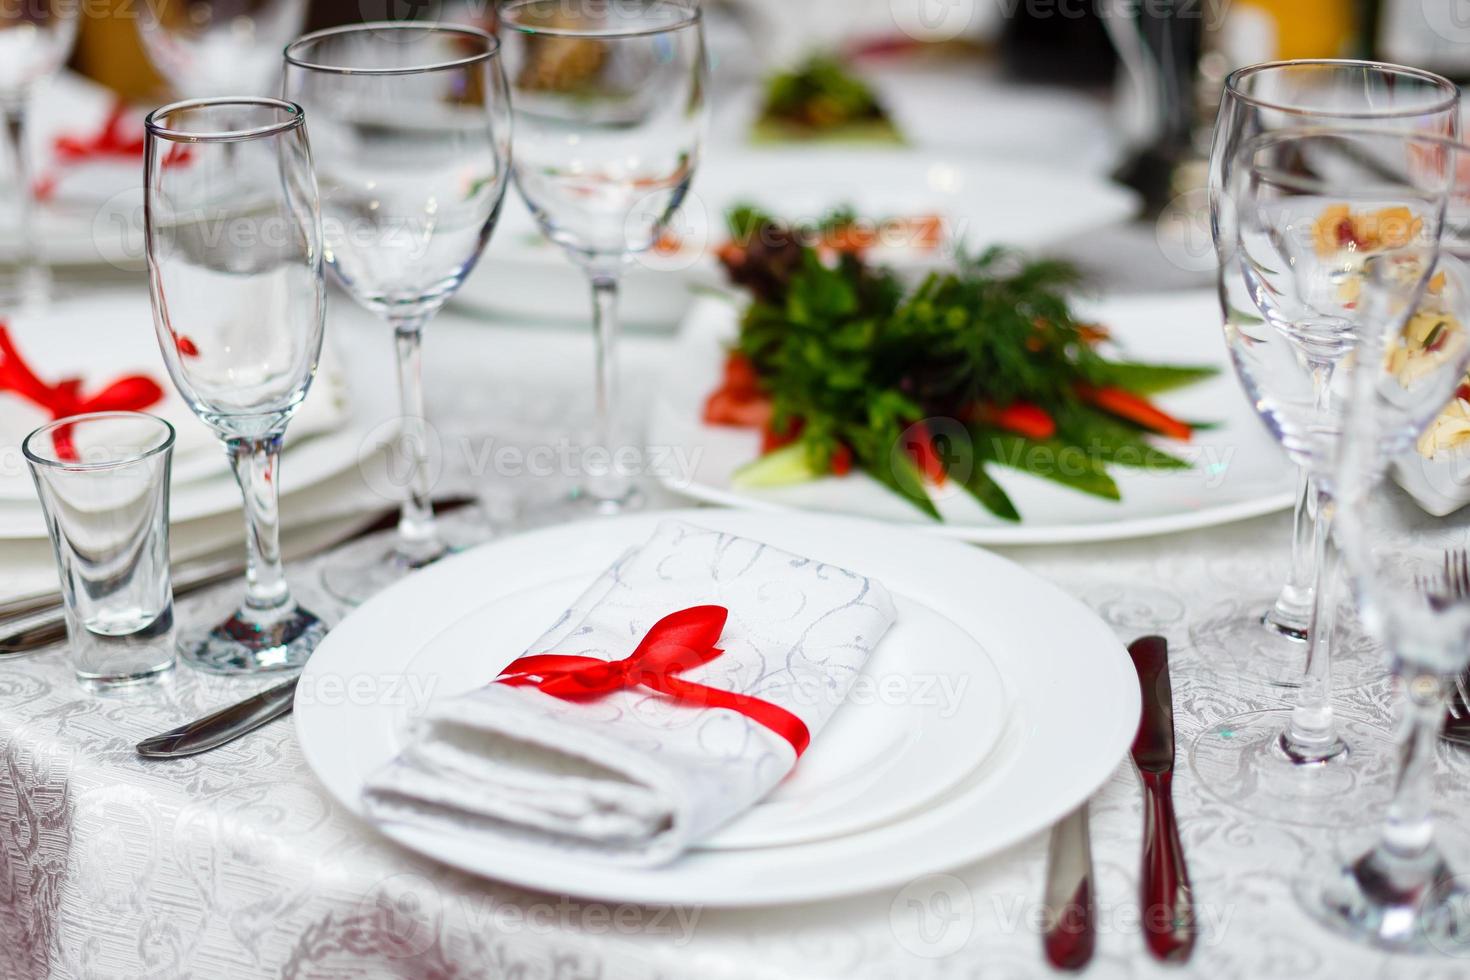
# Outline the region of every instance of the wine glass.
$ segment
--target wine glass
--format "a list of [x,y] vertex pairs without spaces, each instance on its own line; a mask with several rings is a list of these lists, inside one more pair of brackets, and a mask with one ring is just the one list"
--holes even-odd
[[[1470,512],[1463,507],[1447,514],[1429,513],[1390,479],[1387,464],[1409,450],[1412,435],[1427,426],[1454,397],[1470,358],[1465,320],[1436,318],[1438,333],[1430,340],[1417,329],[1364,331],[1352,375],[1335,476],[1338,515],[1336,535],[1365,626],[1384,644],[1395,680],[1401,715],[1393,796],[1375,846],[1342,862],[1330,879],[1305,878],[1297,882],[1296,895],[1316,918],[1340,932],[1390,950],[1470,955],[1470,892],[1453,875],[1436,843],[1431,812],[1437,736],[1444,718],[1447,687],[1470,666]],[[1463,220],[1447,221],[1439,271],[1463,278],[1469,253]],[[1462,182],[1451,201],[1451,218],[1464,217],[1470,200]],[[1441,148],[1446,158],[1470,163],[1470,149],[1445,142]]]
[[216,627],[182,634],[179,648],[185,659],[210,672],[240,673],[301,667],[326,630],[321,621],[294,601],[282,568],[279,540],[279,453],[288,422],[306,396],[316,371],[323,341],[325,306],[321,218],[303,112],[298,105],[270,98],[229,97],[175,103],[152,112],[145,121],[145,234],[149,280],[156,332],[169,374],[188,405],[222,439],[244,499],[247,551],[246,596],[240,608]]
[[35,225],[35,203],[32,174],[28,154],[28,107],[34,87],[55,73],[69,56],[77,29],[78,5],[64,0],[30,0],[22,4],[8,5],[0,19],[0,109],[12,163],[11,184],[14,188],[19,247],[15,261],[14,281],[0,290],[0,300],[27,305],[46,300],[50,291],[49,270],[40,260]]
[[416,569],[483,538],[488,530],[465,522],[444,528],[433,515],[421,368],[423,328],[470,273],[485,248],[497,220],[509,179],[511,155],[511,113],[498,42],[485,32],[469,27],[407,23],[371,23],[311,33],[286,47],[285,89],[311,116],[317,176],[321,187],[327,261],[338,282],[361,304],[386,320],[395,335],[402,414],[400,459],[409,462],[408,489],[397,532],[388,539],[370,539],[342,552],[322,573],[327,589],[346,602],[361,602]]
[[[1242,143],[1263,133],[1288,128],[1336,126],[1459,136],[1459,90],[1451,81],[1419,69],[1361,61],[1335,60],[1301,60],[1258,64],[1237,70],[1227,78],[1214,132],[1208,185],[1216,252],[1222,260],[1234,243],[1231,230],[1220,228],[1221,200],[1230,179],[1230,169]],[[1288,579],[1272,602],[1250,599],[1243,613],[1235,608],[1198,631],[1196,640],[1214,652],[1237,659],[1242,669],[1280,687],[1299,686],[1315,581],[1313,493],[1306,469],[1299,468]]]
[[[1337,369],[1352,359],[1364,336],[1403,329],[1433,273],[1451,176],[1441,142],[1433,138],[1369,130],[1278,130],[1242,143],[1221,207],[1222,227],[1230,227],[1236,240],[1221,264],[1219,286],[1230,358],[1252,404],[1293,461],[1310,473],[1318,525],[1314,561],[1318,576],[1309,626],[1307,668],[1293,708],[1231,718],[1208,729],[1196,740],[1193,763],[1205,785],[1226,799],[1248,800],[1277,816],[1309,823],[1351,822],[1376,788],[1377,761],[1386,755],[1386,736],[1362,722],[1336,718],[1331,701],[1329,641],[1335,610],[1335,561],[1330,546],[1333,470],[1347,389]],[[1328,806],[1331,799],[1348,800],[1351,808]],[[1359,763],[1348,762],[1350,744]]]
[[636,502],[631,474],[618,464],[617,364],[617,302],[620,276],[632,256],[654,247],[686,195],[698,164],[706,119],[707,70],[700,9],[693,0],[628,0],[611,4],[594,0],[514,0],[500,9],[500,24],[517,128],[515,183],[545,234],[586,271],[592,286],[595,347],[595,433],[582,458],[586,484],[573,493],[573,502],[603,514],[617,514]]
[[139,26],[141,43],[151,63],[180,96],[199,97],[233,94],[274,94],[280,76],[280,51],[301,32],[306,17],[306,0],[145,0]]

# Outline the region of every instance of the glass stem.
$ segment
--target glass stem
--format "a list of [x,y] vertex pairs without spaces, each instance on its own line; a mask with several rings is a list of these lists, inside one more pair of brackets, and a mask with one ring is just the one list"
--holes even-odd
[[269,626],[294,607],[282,565],[279,538],[279,499],[278,468],[282,437],[280,433],[258,439],[232,438],[225,442],[235,476],[243,495],[247,536],[246,597],[240,618],[258,626]]
[[412,565],[427,563],[441,556],[446,549],[436,527],[432,504],[432,478],[428,454],[428,425],[425,414],[422,374],[422,335],[426,316],[394,320],[402,427],[399,438],[399,455],[410,467],[406,495],[401,508],[398,529],[398,552]]
[[1292,710],[1289,725],[1282,737],[1282,748],[1297,762],[1321,762],[1342,751],[1342,743],[1337,739],[1331,701],[1331,649],[1335,626],[1337,607],[1336,597],[1337,557],[1331,543],[1333,501],[1330,495],[1315,478],[1312,482],[1315,489],[1311,515],[1314,519],[1313,561],[1316,567],[1306,666],[1296,705]]
[[1315,529],[1311,515],[1316,491],[1308,470],[1301,466],[1298,470],[1296,505],[1293,514],[1293,531],[1288,578],[1272,608],[1266,613],[1266,623],[1283,632],[1303,639],[1307,634],[1313,598],[1313,588],[1316,574],[1315,561]]
[[1434,673],[1406,672],[1400,667],[1397,673],[1402,686],[1402,717],[1400,721],[1399,770],[1394,793],[1383,827],[1380,849],[1399,857],[1416,859],[1422,857],[1433,844],[1433,826],[1431,814],[1432,782],[1437,742],[1445,711],[1445,689],[1441,678]]
[[49,295],[49,272],[40,260],[35,222],[35,197],[27,143],[27,116],[26,95],[22,95],[4,105],[3,109],[6,137],[12,156],[12,172],[15,181],[20,253],[16,261],[15,276],[16,299],[26,306],[42,301]]
[[617,434],[619,430],[618,399],[619,365],[617,351],[619,332],[618,310],[620,270],[612,268],[590,269],[594,309],[594,334],[596,369],[594,446],[605,455],[605,468],[601,459],[590,465],[584,460],[588,481],[587,492],[597,501],[614,510],[630,496],[631,484],[626,475],[619,473],[615,460]]

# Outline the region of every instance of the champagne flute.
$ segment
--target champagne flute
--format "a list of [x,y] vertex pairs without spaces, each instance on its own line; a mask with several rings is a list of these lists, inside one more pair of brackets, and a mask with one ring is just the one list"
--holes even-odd
[[[1208,185],[1215,245],[1221,261],[1233,247],[1232,230],[1220,228],[1221,205],[1240,146],[1254,136],[1286,128],[1349,126],[1354,128],[1458,136],[1460,123],[1458,86],[1440,76],[1414,68],[1352,60],[1297,60],[1257,64],[1234,71],[1226,81],[1214,132]],[[1234,612],[1210,623],[1196,640],[1224,656],[1240,657],[1239,651],[1249,651],[1240,667],[1278,687],[1300,686],[1316,572],[1314,561],[1314,490],[1309,484],[1307,469],[1300,467],[1287,582],[1263,611],[1253,598],[1244,613]]]
[[30,0],[22,4],[8,5],[0,20],[0,109],[12,163],[11,179],[18,222],[19,252],[16,258],[12,282],[0,290],[0,300],[28,305],[44,301],[50,293],[50,274],[41,260],[35,226],[35,202],[32,173],[28,155],[28,108],[34,87],[55,73],[68,58],[76,34],[78,6],[65,0]]
[[572,494],[574,503],[606,515],[621,512],[636,502],[636,488],[626,467],[619,465],[617,394],[617,305],[620,276],[631,258],[654,247],[687,194],[698,164],[706,119],[707,70],[700,9],[693,0],[514,0],[500,9],[500,27],[513,94],[517,133],[515,183],[545,234],[585,270],[592,288],[595,350],[595,432],[582,457],[586,483]]
[[[1386,753],[1386,739],[1368,724],[1336,717],[1331,700],[1330,638],[1335,610],[1335,563],[1330,546],[1333,471],[1347,390],[1338,368],[1352,364],[1363,338],[1404,328],[1434,270],[1451,175],[1437,139],[1376,130],[1278,130],[1242,143],[1221,208],[1222,226],[1230,228],[1236,240],[1221,266],[1219,285],[1230,357],[1253,406],[1291,458],[1311,475],[1318,524],[1314,565],[1317,569],[1306,670],[1294,707],[1232,718],[1208,728],[1196,742],[1192,761],[1204,785],[1227,799],[1251,798],[1275,817],[1320,824],[1355,820],[1373,785],[1375,759]],[[1350,808],[1329,806],[1354,794]]]
[[180,636],[181,655],[199,668],[226,674],[300,668],[326,631],[322,621],[294,601],[282,568],[279,538],[279,453],[287,424],[308,393],[323,344],[325,304],[321,218],[303,112],[299,106],[276,99],[227,97],[174,103],[152,112],[145,122],[145,223],[148,273],[157,336],[170,377],[189,406],[222,440],[244,497],[247,553],[246,594],[243,604],[221,624]]
[[273,94],[279,79],[281,49],[300,33],[306,17],[306,0],[146,0],[139,26],[141,42],[149,60],[180,97],[200,97],[233,94]]
[[487,529],[463,523],[441,527],[433,515],[420,349],[425,326],[472,271],[496,224],[511,171],[511,119],[498,41],[485,32],[469,27],[408,23],[371,23],[311,33],[286,47],[285,89],[311,113],[316,169],[321,188],[327,262],[340,285],[394,329],[403,420],[399,456],[409,464],[407,491],[397,532],[389,541],[370,539],[342,552],[322,573],[327,589],[346,602],[361,602],[416,569],[484,538]]
[[[1439,317],[1438,332],[1428,344],[1417,330],[1365,332],[1355,361],[1335,477],[1338,514],[1336,535],[1365,626],[1386,646],[1400,707],[1394,791],[1376,844],[1362,854],[1349,854],[1328,878],[1306,877],[1297,881],[1296,896],[1316,919],[1345,935],[1394,951],[1470,955],[1470,890],[1452,872],[1435,840],[1432,812],[1436,748],[1449,686],[1470,663],[1470,508],[1441,514],[1427,512],[1388,478],[1388,463],[1410,452],[1412,436],[1426,427],[1454,397],[1470,359],[1465,320]],[[1470,190],[1461,181],[1455,190],[1443,238],[1439,272],[1464,280],[1470,248],[1464,217],[1470,216]],[[1443,141],[1436,149],[1451,167],[1470,161],[1470,148]]]

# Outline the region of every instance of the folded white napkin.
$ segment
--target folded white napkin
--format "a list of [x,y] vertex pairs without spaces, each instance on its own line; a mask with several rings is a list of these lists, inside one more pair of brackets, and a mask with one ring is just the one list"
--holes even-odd
[[[791,770],[797,755],[786,739],[737,711],[685,705],[646,687],[618,690],[591,700],[569,701],[530,688],[491,683],[468,694],[433,704],[415,725],[404,752],[369,779],[364,798],[369,814],[378,821],[411,824],[515,846],[537,844],[622,864],[650,866],[667,862],[762,799]],[[722,605],[730,613],[718,643],[724,654],[677,676],[712,688],[746,694],[790,711],[817,737],[895,617],[892,602],[882,585],[861,575],[728,534],[669,520],[643,546],[622,556],[529,651],[619,660],[629,656],[655,623],[674,612],[701,605]],[[487,682],[502,664],[487,664]]]

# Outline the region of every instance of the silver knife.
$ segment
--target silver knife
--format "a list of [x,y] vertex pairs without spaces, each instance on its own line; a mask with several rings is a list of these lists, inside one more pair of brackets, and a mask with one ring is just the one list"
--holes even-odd
[[1053,825],[1049,844],[1047,875],[1044,899],[1047,916],[1043,939],[1044,951],[1050,964],[1059,970],[1080,971],[1091,961],[1096,942],[1094,878],[1090,845],[1088,805],[1085,801],[1075,810]]
[[136,750],[140,756],[151,758],[177,758],[209,751],[236,739],[291,711],[298,678],[293,679],[171,731],[151,737],[137,744]]
[[1142,715],[1131,753],[1144,787],[1144,849],[1141,873],[1141,887],[1144,931],[1148,948],[1158,960],[1184,963],[1190,958],[1197,934],[1191,887],[1173,806],[1172,783],[1175,755],[1172,695],[1168,664],[1167,641],[1159,636],[1141,638],[1128,648],[1141,684]]
[[[16,606],[23,609],[23,603],[30,603],[35,607],[26,613],[0,614],[0,658],[31,652],[67,638],[65,615],[59,594],[24,601]],[[173,580],[174,597],[178,598],[244,575],[245,567],[241,556],[225,558],[195,559],[183,562],[175,569]],[[397,524],[399,510],[384,510],[376,519],[340,538],[295,556],[294,561],[306,560],[376,533],[390,529]],[[473,502],[468,498],[452,497],[434,501],[435,513],[449,513]]]

